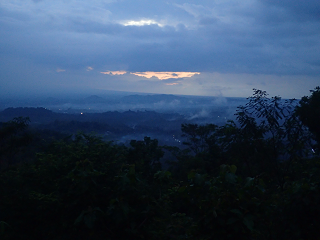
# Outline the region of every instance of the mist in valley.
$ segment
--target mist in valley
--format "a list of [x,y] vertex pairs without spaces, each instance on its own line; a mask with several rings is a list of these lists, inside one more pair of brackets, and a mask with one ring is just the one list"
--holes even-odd
[[132,139],[141,140],[146,136],[158,139],[160,144],[171,145],[181,145],[183,141],[181,138],[181,124],[191,123],[194,124],[204,124],[211,123],[219,125],[223,125],[229,120],[234,120],[237,107],[246,103],[248,99],[242,98],[212,97],[159,94],[143,94],[120,92],[116,93],[109,94],[89,95],[74,95],[59,97],[35,97],[8,99],[2,99],[0,107],[0,122],[4,122],[20,116],[30,118],[30,126],[37,129],[61,132],[67,134],[75,134],[80,131],[87,133],[93,133],[98,135],[107,140],[123,144],[128,144]]

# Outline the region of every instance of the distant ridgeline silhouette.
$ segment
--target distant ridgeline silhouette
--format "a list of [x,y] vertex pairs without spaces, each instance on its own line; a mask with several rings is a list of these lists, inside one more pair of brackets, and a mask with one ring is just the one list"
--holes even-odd
[[[154,131],[158,127],[174,129],[180,129],[181,122],[184,121],[184,116],[176,113],[159,113],[152,111],[134,111],[116,112],[118,111],[99,113],[77,113],[73,114],[63,113],[57,113],[41,107],[36,108],[22,107],[16,108],[8,108],[1,112],[0,113],[0,122],[6,122],[18,117],[28,117],[30,120],[30,125],[35,125],[40,128],[59,129],[66,129],[72,125],[72,129],[85,131],[90,130],[101,132],[105,131],[122,132],[132,132],[132,126],[136,126],[135,131],[141,128]],[[95,125],[92,123],[99,123]]]
[[160,94],[156,94],[158,95],[132,95],[126,96],[121,98],[120,102],[123,103],[128,103],[132,104],[135,103],[144,104],[157,103],[162,101],[165,102],[179,101],[181,103],[188,103],[189,101],[189,99],[185,97],[182,97],[174,95]]
[[2,121],[2,118],[9,118],[9,120],[15,117],[23,116],[24,117],[47,117],[51,117],[55,114],[52,111],[42,107],[33,108],[31,107],[24,107],[12,108],[13,107],[5,109],[1,112],[0,113],[0,117]]

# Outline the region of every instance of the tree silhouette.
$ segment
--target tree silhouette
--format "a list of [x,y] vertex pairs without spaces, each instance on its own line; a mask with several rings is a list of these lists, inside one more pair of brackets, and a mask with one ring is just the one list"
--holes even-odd
[[296,111],[299,117],[303,124],[305,124],[314,135],[315,139],[317,142],[317,147],[319,151],[320,143],[320,88],[318,85],[314,90],[310,90],[311,94],[311,96],[305,96],[299,101],[300,105],[298,106],[297,107]]

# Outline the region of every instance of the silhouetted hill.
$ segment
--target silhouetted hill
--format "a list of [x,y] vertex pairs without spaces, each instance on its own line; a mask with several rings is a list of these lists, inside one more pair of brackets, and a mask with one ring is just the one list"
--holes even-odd
[[184,117],[178,114],[160,113],[152,111],[134,111],[116,112],[118,111],[99,113],[86,113],[76,114],[56,113],[44,108],[8,108],[1,112],[0,113],[0,122],[6,122],[11,120],[16,117],[29,117],[31,121],[30,125],[40,129],[47,129],[71,133],[78,131],[90,132],[93,131],[101,133],[110,132],[120,134],[130,134],[138,132],[155,132],[160,133],[164,131],[173,131],[180,128],[181,123],[184,122]]
[[20,107],[18,108],[8,108],[0,112],[0,117],[1,121],[6,121],[10,120],[15,117],[21,117],[19,116],[26,117],[27,117],[35,119],[41,119],[42,121],[45,119],[51,119],[54,117],[55,113],[52,112],[52,111],[45,108],[40,107],[36,108]]
[[92,95],[88,97],[83,100],[85,104],[86,103],[89,104],[101,103],[105,103],[109,102],[105,99],[96,95]]

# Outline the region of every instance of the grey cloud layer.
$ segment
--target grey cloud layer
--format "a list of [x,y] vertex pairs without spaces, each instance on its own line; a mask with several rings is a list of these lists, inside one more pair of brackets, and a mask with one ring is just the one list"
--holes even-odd
[[[217,1],[208,5],[208,1],[193,3],[176,3],[170,4],[160,1],[155,3],[148,1],[126,1],[105,3],[96,0],[65,3],[46,5],[49,1],[33,2],[17,5],[23,1],[15,1],[11,4],[1,6],[1,51],[13,55],[18,53],[35,61],[55,65],[59,63],[68,67],[74,67],[85,65],[107,66],[111,64],[120,64],[128,66],[128,70],[137,71],[182,71],[186,70],[195,71],[210,71],[285,74],[319,74],[319,51],[320,28],[319,15],[314,15],[320,4],[316,1],[282,1],[264,0],[260,2],[256,1]],[[124,26],[119,23],[122,17],[127,16],[123,20],[138,19],[142,17],[163,21],[167,25],[161,28],[157,25],[135,26]],[[169,21],[174,18],[173,25]]]
[[[33,65],[44,71],[54,71],[58,68],[67,70],[65,72],[84,71],[90,65],[95,71],[117,70],[138,71],[187,71],[260,74],[309,75],[320,76],[320,2],[312,0],[308,1],[294,0],[248,0],[244,1],[226,0],[200,0],[187,2],[179,0],[170,2],[143,0],[104,1],[96,0],[67,1],[31,0],[12,0],[0,2],[0,56],[2,60],[11,59],[8,64],[17,59],[17,63],[30,62],[30,67],[21,67],[17,65],[15,69],[31,69]],[[151,19],[158,23],[144,26],[124,26],[125,21]],[[8,74],[10,68],[0,66],[1,74]]]

